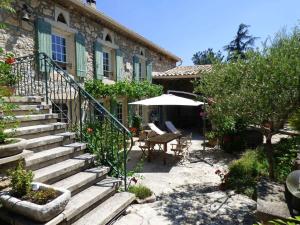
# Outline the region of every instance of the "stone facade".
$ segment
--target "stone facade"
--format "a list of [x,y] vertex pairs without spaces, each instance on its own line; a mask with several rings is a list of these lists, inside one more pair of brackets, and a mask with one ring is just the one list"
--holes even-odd
[[[5,50],[12,52],[17,56],[23,56],[31,54],[36,50],[36,36],[34,22],[37,17],[42,17],[55,22],[55,17],[57,8],[62,9],[69,14],[68,28],[72,33],[79,32],[84,35],[86,42],[88,77],[93,77],[93,44],[96,39],[103,39],[103,33],[106,29],[114,35],[114,45],[123,52],[124,68],[125,76],[129,78],[132,77],[133,63],[133,56],[139,53],[140,49],[143,48],[145,52],[145,58],[153,62],[153,71],[161,72],[167,70],[176,66],[176,60],[157,51],[153,50],[122,34],[116,28],[110,29],[110,27],[105,27],[99,20],[93,19],[86,13],[77,9],[72,3],[68,4],[67,1],[63,1],[62,3],[69,6],[63,6],[60,1],[46,0],[17,0],[15,6],[17,13],[14,15],[1,13],[0,20],[8,24],[7,30],[0,30],[0,47],[4,47]],[[20,11],[24,2],[34,10],[28,22],[21,20]],[[74,51],[72,51],[69,57],[73,60],[72,64],[74,64]],[[73,65],[69,72],[72,74],[76,72]],[[62,27],[62,31],[64,32],[64,27]],[[72,40],[72,36],[70,36],[70,40]],[[71,48],[74,46],[72,43]]]

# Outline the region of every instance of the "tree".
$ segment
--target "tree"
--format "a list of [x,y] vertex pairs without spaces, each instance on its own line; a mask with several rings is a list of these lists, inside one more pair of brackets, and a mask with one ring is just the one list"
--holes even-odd
[[238,58],[245,59],[247,51],[253,49],[252,46],[253,48],[254,43],[257,38],[250,35],[249,36],[249,32],[248,28],[251,26],[243,24],[240,24],[238,30],[234,39],[228,45],[224,46],[224,50],[228,52],[227,61],[233,60],[237,60]]
[[257,125],[260,129],[266,139],[265,149],[269,164],[269,170],[270,178],[274,178],[274,157],[272,143],[272,138],[286,122],[292,113],[295,112],[300,105],[300,41],[300,30],[296,27],[291,34],[284,34],[280,33],[272,40],[270,45],[264,45],[262,51],[254,50],[246,52],[247,61],[239,58],[235,61],[231,61],[225,64],[217,63],[213,65],[213,69],[211,73],[205,73],[197,83],[195,87],[195,92],[202,93],[213,101],[208,110],[208,114],[211,121],[216,126],[216,130],[221,133],[227,130],[232,130],[236,129],[236,125],[242,121],[246,126],[253,125]]
[[223,56],[221,51],[215,52],[214,52],[212,48],[208,48],[207,50],[201,51],[198,52],[193,55],[192,60],[195,65],[202,65],[211,64],[215,61],[217,61],[221,62],[223,60],[224,56]]

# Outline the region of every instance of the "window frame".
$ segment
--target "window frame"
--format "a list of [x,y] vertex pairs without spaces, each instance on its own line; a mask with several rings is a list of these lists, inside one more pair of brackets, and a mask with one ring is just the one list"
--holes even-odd
[[[63,35],[52,32],[51,37],[52,58],[53,60],[65,69],[66,69],[68,63],[67,52],[67,38]],[[60,48],[62,49],[58,51],[57,49],[61,49]],[[59,41],[56,40],[60,39],[59,40]],[[61,55],[60,56],[60,57],[57,56]],[[53,41],[54,40],[56,41]]]

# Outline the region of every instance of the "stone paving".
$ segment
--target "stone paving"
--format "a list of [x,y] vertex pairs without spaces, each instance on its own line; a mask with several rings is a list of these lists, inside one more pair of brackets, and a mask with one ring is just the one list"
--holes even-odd
[[[127,214],[114,223],[117,225],[168,225],[173,224],[177,225],[185,224],[189,225],[200,224],[209,224],[213,225],[222,224],[247,224],[251,225],[255,222],[254,217],[254,213],[256,209],[256,202],[243,195],[236,194],[232,191],[224,192],[219,190],[220,178],[214,173],[218,169],[226,169],[228,165],[234,158],[220,150],[210,149],[203,151],[200,140],[195,140],[193,143],[189,160],[184,162],[176,160],[170,152],[167,158],[167,165],[163,165],[161,152],[156,152],[151,162],[145,162],[142,171],[139,175],[143,177],[137,181],[147,186],[154,192],[157,197],[157,202],[139,205],[133,205],[127,209]],[[130,156],[130,167],[133,167],[141,156],[141,152],[138,148],[134,148]]]

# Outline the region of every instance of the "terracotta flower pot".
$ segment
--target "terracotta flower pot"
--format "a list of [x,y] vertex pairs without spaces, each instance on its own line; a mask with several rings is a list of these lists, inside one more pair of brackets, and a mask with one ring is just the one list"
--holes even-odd
[[0,145],[0,158],[8,157],[16,155],[22,153],[26,146],[27,141],[25,139],[17,138],[11,138],[6,140],[9,141],[7,142],[11,141],[11,143],[5,144]]
[[13,197],[7,192],[6,192],[0,196],[0,200],[4,208],[10,211],[15,213],[20,214],[33,220],[39,222],[45,222],[49,221],[61,213],[65,208],[71,197],[71,191],[63,189],[50,186],[45,184],[39,183],[33,183],[33,185],[38,185],[40,189],[47,189],[51,188],[58,192],[59,196],[50,202],[44,205],[39,205],[28,201],[24,201],[17,198]]

